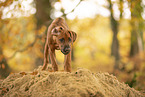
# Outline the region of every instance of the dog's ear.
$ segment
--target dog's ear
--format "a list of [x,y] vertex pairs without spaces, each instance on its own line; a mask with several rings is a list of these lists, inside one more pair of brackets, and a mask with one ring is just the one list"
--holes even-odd
[[57,27],[56,27],[52,29],[52,35],[56,36],[60,34],[64,28],[61,26]]
[[73,37],[73,41],[74,43],[77,37],[77,34],[76,33],[72,31]]
[[73,31],[69,31],[70,37],[72,37],[73,41],[74,43],[77,37],[77,34]]

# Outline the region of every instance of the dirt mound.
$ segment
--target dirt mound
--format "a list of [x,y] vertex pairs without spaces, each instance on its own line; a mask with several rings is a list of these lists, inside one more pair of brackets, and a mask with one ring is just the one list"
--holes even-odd
[[137,91],[125,84],[118,81],[115,76],[111,75],[110,75],[107,73],[98,73],[94,74],[89,71],[90,70],[80,68],[75,72],[71,73],[65,72],[55,72],[41,71],[41,67],[31,73],[26,73],[24,72],[12,74],[10,75],[0,83],[0,97],[2,96],[5,97],[142,97],[144,96]]

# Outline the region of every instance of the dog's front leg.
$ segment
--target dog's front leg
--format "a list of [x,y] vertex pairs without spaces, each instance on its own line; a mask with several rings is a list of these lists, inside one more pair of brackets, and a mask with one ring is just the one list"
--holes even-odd
[[51,62],[52,66],[54,71],[58,71],[58,67],[56,61],[55,54],[55,50],[53,50],[50,48],[49,47],[49,51]]
[[71,52],[70,50],[69,54],[65,55],[65,59],[64,70],[68,72],[71,72]]
[[45,45],[44,52],[44,61],[43,65],[42,70],[45,70],[47,67],[48,62],[49,64],[49,54],[48,56],[49,52],[48,53],[49,49],[47,40]]

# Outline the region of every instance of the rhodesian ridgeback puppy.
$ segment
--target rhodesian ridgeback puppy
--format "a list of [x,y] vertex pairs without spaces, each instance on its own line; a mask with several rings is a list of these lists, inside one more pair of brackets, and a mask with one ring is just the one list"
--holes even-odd
[[52,66],[54,71],[58,71],[58,67],[56,61],[55,54],[55,50],[61,50],[61,52],[65,55],[64,66],[64,70],[68,72],[71,72],[71,51],[73,42],[75,42],[77,35],[76,33],[70,30],[69,30],[68,26],[63,18],[60,17],[60,18],[55,19],[51,24],[48,29],[47,36],[47,38],[44,51],[44,63],[42,69],[43,70],[45,70],[47,67],[47,65],[49,61],[49,56],[50,54],[50,58]]

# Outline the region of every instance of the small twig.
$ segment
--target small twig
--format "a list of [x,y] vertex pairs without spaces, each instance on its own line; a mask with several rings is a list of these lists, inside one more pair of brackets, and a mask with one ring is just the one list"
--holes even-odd
[[65,16],[70,13],[74,12],[75,9],[80,5],[81,1],[82,1],[84,0],[80,0],[80,1],[70,12],[66,13],[65,14],[63,10],[63,15]]
[[82,1],[84,0],[80,0],[80,2],[75,6],[77,7],[75,7],[68,13],[67,14],[71,13],[80,5],[81,1]]

